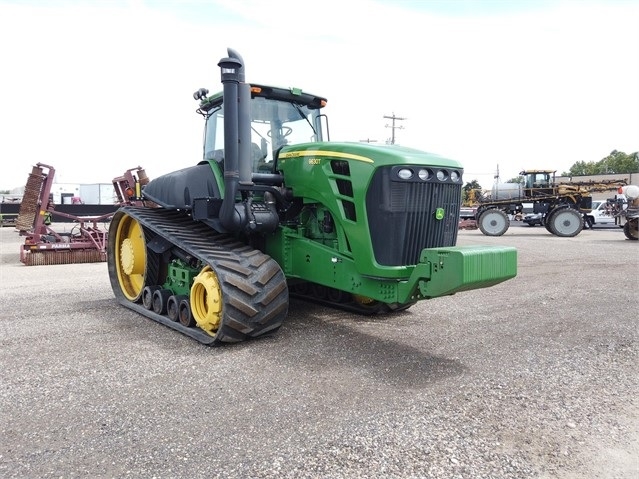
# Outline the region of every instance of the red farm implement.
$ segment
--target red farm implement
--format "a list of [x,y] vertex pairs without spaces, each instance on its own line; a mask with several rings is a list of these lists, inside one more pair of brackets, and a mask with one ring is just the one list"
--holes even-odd
[[[78,216],[56,210],[51,197],[51,192],[55,171],[53,167],[39,163],[33,168],[28,178],[16,223],[16,228],[21,236],[25,236],[25,242],[20,249],[20,261],[27,266],[99,262],[106,262],[107,234],[107,227],[103,226],[112,218],[113,212],[97,216]],[[136,169],[126,171],[124,176],[116,178],[113,182],[120,203],[130,202],[136,190],[140,189],[139,182],[133,173]],[[72,221],[73,225],[70,232],[61,233],[54,231],[50,223],[57,217]],[[148,181],[143,169],[138,168],[141,177]]]

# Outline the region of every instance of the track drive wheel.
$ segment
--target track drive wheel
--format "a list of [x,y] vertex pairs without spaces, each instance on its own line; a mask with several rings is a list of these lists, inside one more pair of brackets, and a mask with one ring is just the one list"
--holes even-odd
[[116,297],[125,299],[132,302],[138,302],[141,298],[146,285],[156,285],[159,267],[159,260],[156,254],[149,251],[146,247],[149,237],[137,220],[121,211],[115,214],[111,222],[108,235],[108,246],[107,255],[108,269],[112,287]]
[[623,228],[624,233],[627,239],[632,240],[639,240],[639,218],[633,218],[626,221]]
[[285,276],[277,263],[270,257],[258,251],[254,251],[251,255],[234,257],[237,262],[228,260],[205,266],[194,279],[190,293],[190,307],[193,319],[199,328],[215,338],[217,342],[236,342],[274,332],[280,327],[288,312],[288,289]]
[[555,235],[562,237],[574,237],[582,231],[584,224],[583,216],[577,211],[571,208],[561,208],[552,214],[549,223],[550,232]]
[[493,208],[485,211],[478,217],[478,224],[479,228],[484,235],[491,236],[501,236],[508,230],[510,223],[506,214],[501,210]]

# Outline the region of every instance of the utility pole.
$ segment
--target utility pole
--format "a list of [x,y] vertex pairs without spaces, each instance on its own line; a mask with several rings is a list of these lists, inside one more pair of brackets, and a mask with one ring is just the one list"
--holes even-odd
[[389,119],[393,120],[391,125],[386,124],[385,127],[387,128],[391,128],[392,132],[390,142],[389,144],[394,145],[395,143],[395,130],[398,129],[402,129],[405,127],[401,126],[396,126],[396,121],[402,121],[407,119],[403,117],[397,117],[393,112],[391,116],[385,115],[384,117],[385,119]]

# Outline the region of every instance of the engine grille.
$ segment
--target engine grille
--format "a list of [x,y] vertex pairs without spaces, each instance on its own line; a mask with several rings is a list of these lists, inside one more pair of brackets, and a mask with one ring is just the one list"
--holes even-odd
[[435,179],[424,181],[403,181],[392,178],[390,167],[378,170],[374,176],[366,198],[369,228],[372,235],[372,242],[376,260],[379,264],[389,266],[412,265],[418,263],[421,250],[425,248],[448,246],[454,246],[457,238],[462,186],[461,181],[456,183],[439,181]]

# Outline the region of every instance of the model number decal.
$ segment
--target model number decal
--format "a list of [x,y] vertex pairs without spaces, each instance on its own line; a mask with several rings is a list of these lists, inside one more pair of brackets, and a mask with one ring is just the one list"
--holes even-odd
[[318,158],[309,158],[308,160],[308,164],[311,165],[316,165],[320,164],[321,160]]

